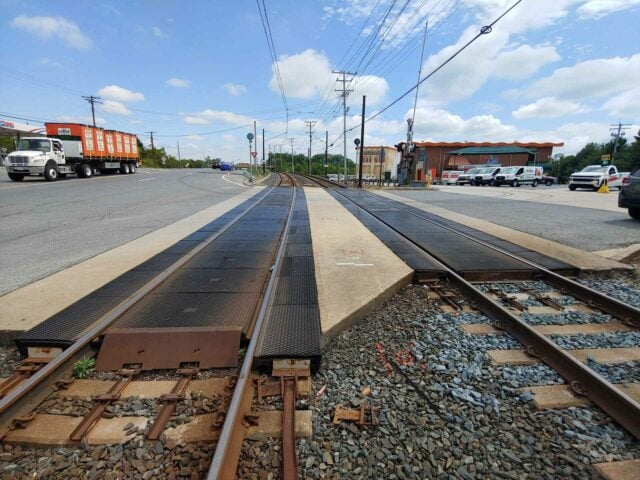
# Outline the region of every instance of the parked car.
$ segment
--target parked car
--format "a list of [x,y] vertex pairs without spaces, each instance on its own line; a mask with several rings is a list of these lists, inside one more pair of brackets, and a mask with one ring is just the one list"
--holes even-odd
[[482,168],[474,174],[474,181],[475,185],[482,185],[480,186],[488,185],[493,186],[495,183],[495,176],[500,172],[502,167],[498,166],[491,167]]
[[543,183],[547,186],[550,186],[557,182],[557,178],[552,176],[544,175],[542,177],[541,183]]
[[475,175],[481,168],[472,168],[459,175],[456,181],[456,185],[462,185],[466,184],[475,185]]
[[457,184],[457,181],[460,175],[465,174],[463,173],[465,172],[461,171],[446,170],[442,172],[441,177],[441,184],[444,185]]
[[506,184],[515,187],[525,184],[530,184],[535,188],[542,180],[542,167],[524,166],[515,166],[511,167],[502,168],[498,174],[494,177],[494,185],[499,187],[501,185]]
[[230,171],[234,170],[234,165],[230,163],[221,162],[220,169],[222,171]]
[[622,183],[618,198],[618,206],[621,208],[627,208],[630,216],[636,220],[640,220],[640,168],[637,168],[636,170],[627,175],[622,179]]

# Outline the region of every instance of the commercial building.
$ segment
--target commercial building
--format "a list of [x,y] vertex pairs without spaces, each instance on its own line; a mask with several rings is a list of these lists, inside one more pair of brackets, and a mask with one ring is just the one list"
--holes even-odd
[[[363,150],[363,160],[362,169],[363,177],[370,178],[380,179],[384,180],[396,177],[396,166],[399,160],[400,155],[395,147],[385,146],[365,146]],[[359,155],[359,148],[356,153]]]
[[554,147],[562,147],[563,143],[542,142],[496,142],[415,142],[413,152],[407,152],[406,143],[402,142],[395,147],[401,152],[402,157],[399,167],[399,179],[401,184],[413,180],[424,181],[429,173],[432,178],[439,178],[443,170],[452,170],[465,169],[471,166],[499,164],[505,166],[521,166],[547,163],[552,156]]

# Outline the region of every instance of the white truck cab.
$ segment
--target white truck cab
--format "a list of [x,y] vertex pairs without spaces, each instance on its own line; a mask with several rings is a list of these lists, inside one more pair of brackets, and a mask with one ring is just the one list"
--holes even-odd
[[490,167],[486,167],[482,168],[475,173],[474,180],[474,185],[489,185],[493,186],[495,183],[495,176],[501,172],[501,166],[494,166]]
[[573,191],[579,188],[587,188],[597,190],[606,182],[609,188],[617,187],[620,190],[622,186],[622,178],[627,174],[618,172],[617,167],[612,165],[591,165],[584,168],[580,171],[572,174],[569,180],[569,190]]
[[543,173],[542,167],[526,166],[503,167],[498,175],[496,175],[494,183],[497,187],[503,184],[507,184],[513,187],[518,187],[523,184],[531,184],[534,188],[542,181]]
[[64,176],[68,173],[74,173],[71,169],[66,166],[65,152],[62,140],[54,138],[36,137],[26,137],[20,139],[16,151],[9,154],[5,160],[5,167],[11,179],[18,181],[29,175],[44,175],[47,180],[55,180],[60,176]]

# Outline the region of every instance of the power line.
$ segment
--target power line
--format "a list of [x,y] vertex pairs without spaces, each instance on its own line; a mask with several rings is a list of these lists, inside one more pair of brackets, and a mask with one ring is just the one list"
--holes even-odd
[[[288,132],[288,107],[285,92],[281,75],[277,58],[277,55],[271,29],[266,7],[264,0],[256,0],[256,1],[260,15],[261,21],[267,42],[269,53],[271,57],[274,71],[283,103],[286,115],[286,129]],[[262,2],[262,9],[260,5]]]
[[463,51],[467,48],[483,35],[488,34],[492,32],[492,27],[517,6],[523,0],[518,0],[490,24],[481,28],[479,32],[471,39],[426,76],[420,80],[412,87],[381,110],[377,112],[371,117],[366,120],[369,121],[377,117],[396,104],[416,89],[416,88],[434,75],[459,55]]

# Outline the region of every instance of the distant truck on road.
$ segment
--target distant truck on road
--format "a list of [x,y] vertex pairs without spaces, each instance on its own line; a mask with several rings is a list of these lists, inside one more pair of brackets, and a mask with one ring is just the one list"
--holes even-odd
[[609,188],[616,187],[621,190],[622,184],[622,178],[629,173],[619,173],[616,166],[610,165],[606,166],[598,165],[591,165],[584,168],[580,171],[572,174],[569,180],[569,190],[574,191],[578,188],[587,188],[597,190],[606,182]]
[[17,150],[9,154],[4,162],[9,178],[14,181],[22,181],[25,176],[36,175],[44,176],[47,181],[54,181],[69,174],[75,174],[82,178],[90,178],[96,170],[103,174],[118,172],[125,174],[134,174],[139,165],[139,156],[136,135],[73,123],[45,123],[47,137],[24,137],[19,140]]

